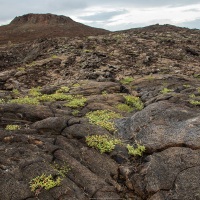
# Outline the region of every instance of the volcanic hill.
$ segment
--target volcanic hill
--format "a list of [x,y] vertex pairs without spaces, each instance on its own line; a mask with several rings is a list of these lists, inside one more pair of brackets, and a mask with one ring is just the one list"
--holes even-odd
[[[39,34],[39,24],[48,22],[48,28],[52,24],[56,31],[61,27],[68,27],[59,23],[72,24],[68,36],[62,34],[39,38],[33,41],[34,35],[23,33],[23,43],[19,43],[19,39],[14,42],[0,45],[0,179],[0,200],[88,200],[92,199],[155,200],[200,200],[200,44],[200,30],[193,30],[167,25],[153,25],[148,27],[117,32],[110,32],[97,29],[88,28],[85,36],[75,37],[76,23],[69,18],[50,15],[31,15],[15,18],[9,26],[10,33],[15,32],[18,27],[22,30],[34,24]],[[4,35],[9,41],[11,36]],[[17,38],[22,37],[21,32]]]
[[105,34],[109,32],[109,31],[101,29],[91,27],[74,21],[70,18],[65,16],[61,16],[50,14],[28,14],[14,18],[9,25],[0,26],[0,44],[7,44],[8,42],[15,43],[23,42],[28,41],[32,41],[39,38],[58,37],[70,37],[83,36],[96,35]]

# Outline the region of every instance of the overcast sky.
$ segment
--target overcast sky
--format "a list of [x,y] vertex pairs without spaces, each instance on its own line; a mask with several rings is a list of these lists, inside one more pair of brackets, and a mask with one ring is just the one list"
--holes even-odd
[[0,25],[8,24],[14,17],[30,13],[49,13],[68,16],[74,20],[91,26],[108,29],[109,30],[119,30],[145,26],[158,23],[161,24],[170,24],[192,28],[196,28],[200,29],[200,0],[97,0],[28,0],[0,0]]

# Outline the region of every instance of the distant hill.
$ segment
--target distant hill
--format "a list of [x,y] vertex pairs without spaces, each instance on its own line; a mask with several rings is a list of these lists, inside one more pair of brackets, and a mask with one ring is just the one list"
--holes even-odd
[[0,26],[0,44],[7,44],[10,40],[10,42],[15,43],[30,41],[40,38],[57,37],[71,37],[82,36],[99,35],[109,33],[109,31],[103,29],[95,28],[73,21],[71,18],[64,16],[60,16],[52,14],[27,14],[22,16],[16,17],[13,19],[9,25]]

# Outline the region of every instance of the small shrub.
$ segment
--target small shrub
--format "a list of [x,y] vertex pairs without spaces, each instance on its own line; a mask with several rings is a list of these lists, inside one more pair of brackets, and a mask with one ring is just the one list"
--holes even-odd
[[190,104],[197,106],[200,105],[200,101],[194,100],[190,100],[190,102],[189,100]]
[[52,166],[54,170],[56,170],[59,176],[64,177],[62,178],[66,177],[66,174],[71,170],[69,166],[65,163],[65,165],[60,165],[56,163],[55,162]]
[[110,121],[110,120],[118,118],[119,118],[123,117],[121,115],[116,113],[112,111],[106,110],[98,110],[96,111],[90,112],[86,114],[86,116],[89,120],[89,122],[93,124],[98,125],[108,130],[109,131],[116,131],[116,129],[114,123],[115,122]]
[[190,88],[192,86],[188,84],[184,84],[183,87],[188,88]]
[[39,105],[39,101],[35,98],[33,98],[26,96],[26,97],[14,99],[8,101],[8,103],[15,104],[24,104],[35,105]]
[[139,97],[136,97],[131,95],[128,95],[124,96],[124,97],[126,101],[126,103],[127,105],[132,107],[138,110],[142,110],[144,108],[144,104],[142,102]]
[[189,98],[195,98],[197,96],[195,94],[191,94],[190,93]]
[[162,94],[166,94],[172,92],[174,91],[172,89],[164,88],[160,91]]
[[14,96],[19,96],[20,94],[19,90],[15,89],[13,89],[12,92]]
[[17,70],[21,72],[25,72],[25,67],[18,67]]
[[95,148],[100,151],[100,153],[110,152],[114,149],[116,144],[120,144],[121,142],[120,140],[111,138],[107,135],[93,135],[91,136],[87,136],[86,138],[86,142],[89,147],[91,147]]
[[53,179],[52,175],[46,176],[48,175],[42,174],[41,176],[37,176],[37,177],[33,179],[29,182],[30,186],[32,192],[34,192],[38,189],[43,189],[48,190],[56,186],[59,186],[61,182],[61,178],[59,177],[58,176],[56,180]]
[[7,125],[5,128],[5,130],[13,131],[16,130],[20,130],[22,128],[18,125]]
[[5,100],[4,99],[0,99],[0,104],[4,104],[5,102]]
[[135,109],[134,108],[129,106],[130,105],[124,104],[119,104],[115,107],[120,111],[125,112],[131,112]]
[[77,116],[80,112],[79,110],[73,110],[72,113],[73,116]]
[[125,84],[130,84],[133,80],[134,82],[134,78],[130,77],[126,77],[122,79],[121,78],[120,83]]
[[29,91],[29,95],[33,97],[36,97],[41,95],[40,90],[42,88],[38,87],[36,88],[31,88]]
[[80,98],[73,98],[72,100],[65,104],[63,105],[71,108],[76,108],[85,106],[85,104],[87,100],[86,98],[82,97]]
[[70,89],[70,88],[66,86],[62,86],[61,88],[56,91],[56,93],[68,93]]
[[128,144],[127,146],[128,152],[128,154],[135,156],[142,156],[143,152],[146,150],[145,147],[145,146],[137,144],[137,148],[134,148],[134,146]]
[[78,83],[76,83],[71,86],[76,88],[81,86],[80,85],[79,83]]

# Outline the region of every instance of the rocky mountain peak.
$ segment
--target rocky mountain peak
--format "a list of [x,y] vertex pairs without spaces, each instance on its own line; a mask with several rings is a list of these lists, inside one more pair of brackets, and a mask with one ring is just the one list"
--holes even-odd
[[70,18],[65,16],[59,15],[49,14],[36,14],[30,13],[32,14],[28,14],[21,16],[15,17],[11,22],[12,25],[29,24],[43,24],[41,25],[48,24],[67,24],[73,22],[75,22]]

